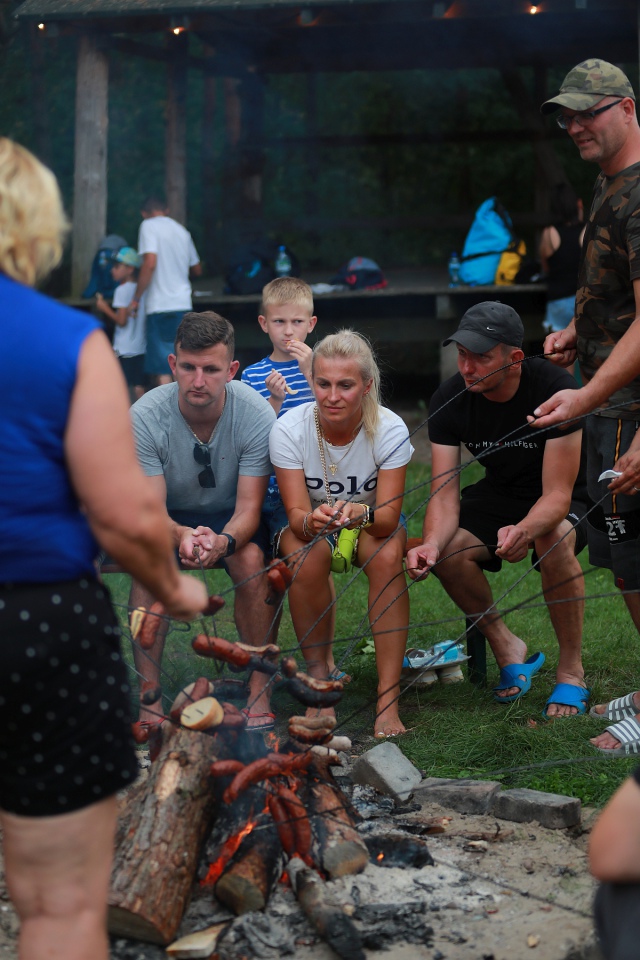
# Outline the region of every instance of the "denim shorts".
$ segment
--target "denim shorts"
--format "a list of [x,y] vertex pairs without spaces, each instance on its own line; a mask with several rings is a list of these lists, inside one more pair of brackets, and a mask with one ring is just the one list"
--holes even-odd
[[179,311],[161,312],[146,315],[147,344],[144,369],[146,373],[154,375],[172,374],[166,357],[174,352],[174,346],[175,336],[179,325],[185,314],[184,310]]
[[549,301],[547,303],[545,316],[543,322],[543,326],[546,333],[553,332],[558,332],[566,328],[573,318],[575,311],[575,295],[563,298]]
[[[180,510],[168,510],[169,515],[175,522],[188,527],[207,526],[215,533],[219,533],[232,517],[233,511],[206,514]],[[263,516],[255,534],[248,541],[254,543],[259,547],[266,559],[270,558],[270,549],[271,541],[268,528]],[[220,561],[220,565],[226,569],[224,559]]]

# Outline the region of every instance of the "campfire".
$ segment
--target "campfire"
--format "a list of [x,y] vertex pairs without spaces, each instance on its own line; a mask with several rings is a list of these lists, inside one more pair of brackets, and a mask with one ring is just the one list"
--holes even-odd
[[[175,938],[196,881],[236,915],[264,909],[280,881],[290,883],[306,916],[340,956],[363,957],[360,934],[352,920],[325,895],[326,880],[362,872],[370,859],[369,849],[354,827],[357,816],[333,775],[332,767],[340,763],[339,752],[352,746],[346,738],[334,736],[334,716],[290,716],[287,737],[280,742],[271,734],[264,737],[246,729],[246,717],[232,701],[246,701],[246,681],[224,677],[212,680],[200,676],[177,696],[166,723],[148,728],[135,723],[134,734],[139,743],[148,738],[152,763],[148,779],[131,789],[122,802],[110,896],[109,932],[166,946]],[[323,709],[337,704],[344,686],[338,679],[317,680],[300,671],[294,658],[281,655],[278,646],[252,647],[200,633],[191,644],[196,653],[248,675],[253,671],[278,679],[303,708]],[[160,610],[136,613],[135,634],[144,647],[152,646]],[[142,688],[142,701],[156,702],[159,690]],[[213,596],[210,612],[218,611],[224,601]]]

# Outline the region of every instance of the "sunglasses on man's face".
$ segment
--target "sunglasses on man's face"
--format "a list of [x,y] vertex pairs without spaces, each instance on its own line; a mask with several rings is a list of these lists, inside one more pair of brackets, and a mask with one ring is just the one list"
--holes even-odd
[[193,450],[193,458],[197,464],[206,468],[198,474],[198,480],[201,487],[206,488],[215,488],[216,484],[215,477],[211,465],[211,455],[208,445],[196,443]]

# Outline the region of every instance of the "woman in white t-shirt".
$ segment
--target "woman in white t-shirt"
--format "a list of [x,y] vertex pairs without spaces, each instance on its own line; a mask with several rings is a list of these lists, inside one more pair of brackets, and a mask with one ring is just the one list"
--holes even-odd
[[334,627],[334,594],[331,577],[332,550],[341,529],[359,530],[354,560],[369,579],[369,617],[375,642],[378,677],[378,697],[374,732],[379,739],[405,732],[398,714],[399,683],[409,620],[409,603],[402,563],[407,534],[401,514],[407,464],[413,451],[406,426],[400,418],[379,404],[379,372],[368,342],[354,331],[343,330],[316,343],[313,354],[312,383],[316,401],[295,408],[278,419],[270,436],[270,452],[289,522],[279,538],[280,555],[292,557],[296,571],[289,593],[290,612],[311,677],[341,676],[335,667],[332,650]]

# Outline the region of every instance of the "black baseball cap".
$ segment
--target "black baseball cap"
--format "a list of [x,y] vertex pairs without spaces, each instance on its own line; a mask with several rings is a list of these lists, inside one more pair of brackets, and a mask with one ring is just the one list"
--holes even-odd
[[455,341],[473,353],[485,353],[500,343],[521,349],[524,338],[524,328],[521,318],[513,308],[498,301],[484,301],[473,306],[466,311],[461,320],[457,331],[444,341],[443,346]]

